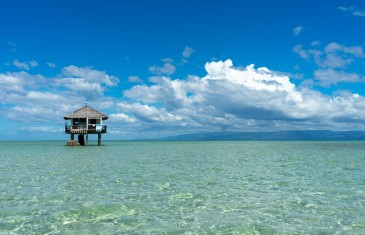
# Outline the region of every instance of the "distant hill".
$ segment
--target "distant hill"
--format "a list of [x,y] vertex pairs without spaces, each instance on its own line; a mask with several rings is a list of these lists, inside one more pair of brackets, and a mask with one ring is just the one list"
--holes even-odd
[[220,132],[200,133],[171,136],[158,139],[160,140],[365,140],[365,131],[340,131],[318,130],[303,131],[301,130],[296,130],[292,131],[286,131],[264,132]]

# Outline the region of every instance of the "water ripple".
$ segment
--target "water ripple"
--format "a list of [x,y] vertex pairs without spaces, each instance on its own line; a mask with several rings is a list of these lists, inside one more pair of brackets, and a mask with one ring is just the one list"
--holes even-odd
[[0,234],[142,234],[336,234],[365,234],[365,194],[364,173],[365,167],[364,142],[212,142],[116,142],[107,142],[101,147],[94,146],[69,148],[60,142],[10,142],[0,146]]

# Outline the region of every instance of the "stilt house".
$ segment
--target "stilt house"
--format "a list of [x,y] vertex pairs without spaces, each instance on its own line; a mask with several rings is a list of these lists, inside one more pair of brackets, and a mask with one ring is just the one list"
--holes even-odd
[[[87,106],[85,106],[64,117],[66,121],[65,126],[65,133],[70,135],[70,141],[67,142],[67,145],[88,145],[88,134],[98,134],[98,145],[102,144],[101,143],[101,134],[106,133],[107,131],[107,126],[103,125],[103,121],[108,119],[107,116],[92,108]],[[75,134],[79,135],[77,143],[74,139]],[[86,135],[86,143],[84,137]]]

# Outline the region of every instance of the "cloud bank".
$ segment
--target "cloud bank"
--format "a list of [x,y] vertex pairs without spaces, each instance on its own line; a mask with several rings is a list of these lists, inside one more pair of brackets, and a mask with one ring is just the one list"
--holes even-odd
[[48,78],[41,75],[33,75],[24,71],[13,73],[8,73],[0,74],[0,84],[2,88],[0,90],[0,114],[8,119],[16,121],[32,123],[37,122],[42,122],[57,123],[61,121],[64,115],[79,107],[87,101],[103,106],[108,102],[108,98],[102,97],[107,88],[118,85],[119,79],[113,76],[108,75],[104,71],[100,71],[90,68],[84,68],[71,65],[62,69],[62,73],[53,78]]
[[174,79],[162,76],[150,79],[152,85],[138,85],[124,91],[124,97],[127,101],[116,102],[118,112],[113,115],[122,117],[115,121],[123,122],[123,126],[132,124],[139,130],[154,130],[159,127],[161,132],[166,132],[186,131],[190,132],[231,130],[236,131],[254,131],[298,129],[332,129],[337,130],[352,129],[362,125],[360,121],[365,119],[365,109],[364,97],[349,93],[341,93],[334,96],[325,95],[317,91],[302,87],[297,87],[290,81],[289,77],[276,74],[264,67],[256,69],[252,64],[243,69],[234,67],[231,60],[206,63],[205,68],[207,74],[203,77],[191,76],[184,80]]
[[[61,123],[64,115],[82,106],[85,101],[91,102],[92,106],[110,115],[110,134],[134,137],[147,137],[186,133],[220,131],[267,131],[299,129],[303,130],[314,129],[353,130],[364,128],[365,112],[365,97],[347,92],[338,92],[330,96],[306,87],[296,86],[289,77],[272,71],[266,67],[255,68],[253,64],[245,67],[235,67],[230,59],[225,61],[207,62],[204,67],[206,73],[203,77],[189,75],[186,79],[173,79],[162,74],[151,77],[148,83],[135,83],[131,88],[119,91],[124,95],[120,98],[107,96],[105,92],[110,88],[118,89],[119,79],[102,71],[96,70],[90,67],[79,67],[72,65],[62,68],[60,74],[53,78],[48,78],[41,75],[32,75],[26,72],[0,74],[0,85],[5,88],[0,90],[1,114],[8,119],[20,122],[54,123],[56,119]],[[319,53],[318,64],[324,64],[328,54],[342,52],[354,57],[364,55],[359,48],[331,44]],[[326,65],[315,75],[323,80],[338,77],[349,82],[360,81],[357,74],[340,73],[335,66]],[[317,52],[309,51],[298,47],[298,54],[303,53],[307,59],[316,59]],[[128,80],[139,81],[136,77]],[[163,63],[170,63],[166,59]]]

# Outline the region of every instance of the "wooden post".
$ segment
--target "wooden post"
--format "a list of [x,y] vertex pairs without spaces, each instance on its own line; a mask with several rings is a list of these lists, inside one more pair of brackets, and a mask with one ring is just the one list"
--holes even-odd
[[74,134],[71,134],[71,140],[74,140]]
[[88,145],[88,134],[86,134],[86,145]]
[[98,146],[100,146],[101,142],[101,133],[98,133]]

